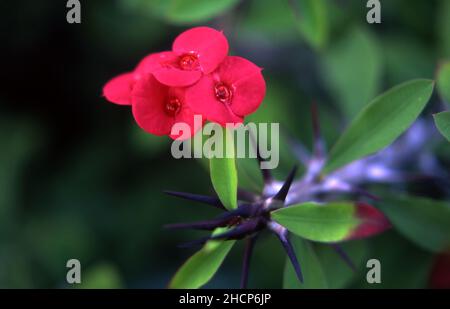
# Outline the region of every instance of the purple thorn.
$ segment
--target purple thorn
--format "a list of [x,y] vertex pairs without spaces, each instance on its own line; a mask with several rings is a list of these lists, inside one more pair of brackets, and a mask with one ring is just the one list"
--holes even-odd
[[215,207],[224,210],[226,209],[217,197],[213,197],[195,194],[181,192],[171,191],[164,191],[166,194],[177,197],[202,203],[214,206]]
[[252,256],[254,245],[256,241],[257,236],[255,235],[248,238],[246,243],[243,260],[242,269],[242,275],[240,284],[240,288],[242,289],[246,289],[247,287],[249,273],[251,256]]
[[302,284],[303,282],[303,277],[300,265],[298,261],[294,250],[289,238],[288,230],[284,227],[278,223],[274,221],[269,221],[266,226],[278,237],[282,244],[287,254],[296,273],[297,277]]
[[224,219],[215,219],[211,220],[194,222],[186,223],[182,223],[168,224],[164,226],[164,228],[171,229],[190,229],[209,230],[213,230],[218,227],[222,227],[226,225],[230,219],[226,218]]
[[225,232],[219,234],[207,236],[199,239],[184,243],[177,247],[183,248],[190,247],[197,245],[201,245],[205,243],[210,240],[234,240],[241,239],[250,234],[257,231],[260,224],[260,220],[248,220],[233,228]]
[[338,254],[343,261],[355,272],[357,271],[356,267],[352,260],[342,247],[338,244],[332,244],[332,246],[334,249]]
[[283,201],[285,200],[291,186],[297,170],[297,169],[296,165],[291,171],[283,184],[281,188],[278,192],[273,198],[273,199],[281,201]]
[[295,252],[286,232],[284,235],[277,235],[281,242],[289,258],[298,278],[301,283],[303,283],[303,277],[300,265],[297,259]]
[[220,234],[212,235],[210,237],[211,240],[224,239],[241,239],[250,234],[256,231],[261,223],[259,219],[254,219],[256,220],[249,220],[245,221],[238,225],[236,227],[225,232]]

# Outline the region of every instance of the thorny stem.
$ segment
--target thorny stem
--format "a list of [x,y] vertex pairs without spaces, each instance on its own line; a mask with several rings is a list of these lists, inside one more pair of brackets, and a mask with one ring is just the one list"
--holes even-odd
[[[270,213],[274,210],[291,205],[309,201],[323,202],[341,195],[355,195],[375,200],[379,198],[362,189],[364,185],[375,183],[390,183],[409,180],[412,176],[403,172],[405,166],[412,165],[418,168],[417,175],[428,177],[443,178],[448,176],[440,167],[437,161],[424,146],[429,140],[432,133],[424,120],[419,120],[400,138],[393,144],[381,152],[354,162],[328,175],[322,175],[322,170],[326,162],[326,147],[320,133],[320,127],[316,106],[312,105],[312,113],[314,137],[313,150],[311,154],[299,143],[290,139],[289,143],[300,161],[306,168],[304,175],[294,182],[296,167],[290,172],[285,181],[276,181],[268,170],[262,170],[264,186],[262,195],[258,196],[244,190],[238,190],[238,208],[228,212],[218,198],[179,192],[165,191],[170,195],[207,204],[226,211],[213,220],[168,225],[167,228],[181,229],[188,228],[204,230],[213,230],[219,227],[229,227],[226,232],[209,236],[183,244],[182,247],[186,247],[203,244],[209,240],[224,240],[247,239],[242,268],[241,287],[247,286],[250,261],[255,240],[261,230],[267,229],[276,235],[282,244],[293,266],[299,280],[303,282],[303,275],[293,247],[289,240],[289,234],[286,228],[271,220]],[[333,248],[351,269],[357,269],[350,258],[338,244],[332,244]],[[260,163],[265,160],[261,157],[254,138],[252,139],[256,148],[257,159]]]

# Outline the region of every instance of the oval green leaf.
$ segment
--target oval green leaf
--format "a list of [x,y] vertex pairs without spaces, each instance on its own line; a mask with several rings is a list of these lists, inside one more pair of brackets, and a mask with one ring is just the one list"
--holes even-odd
[[434,115],[434,118],[435,124],[441,134],[449,141],[450,141],[450,111],[446,111],[448,112],[442,112]]
[[271,214],[272,219],[285,227],[291,232],[299,236],[312,241],[331,243],[351,239],[367,237],[376,234],[385,230],[390,226],[389,223],[382,213],[375,208],[367,204],[350,202],[337,202],[328,204],[306,203],[279,209],[275,211]]
[[384,199],[380,206],[389,218],[396,229],[404,236],[426,250],[437,252],[442,252],[450,249],[450,203],[447,202],[418,197],[400,196],[392,196]]
[[[201,250],[196,253],[185,262],[177,272],[169,284],[169,288],[180,289],[197,289],[208,283],[215,274],[228,254],[235,242],[234,240],[223,241],[219,240],[212,240],[207,242]],[[222,233],[226,229],[220,228],[215,230],[213,234]]]
[[291,232],[299,236],[309,240],[321,242],[333,242],[340,241],[347,238],[351,232],[358,226],[359,221],[354,214],[354,207],[353,203],[338,203],[323,205],[312,203],[306,203],[279,209],[272,213],[271,217],[276,221],[285,227]]
[[227,209],[235,209],[237,206],[237,195],[238,179],[235,158],[233,134],[229,129],[225,129],[219,128],[215,133],[222,132],[223,134],[223,139],[227,149],[222,152],[228,154],[222,158],[214,157],[210,158],[210,175],[213,186],[220,200]]
[[304,279],[303,283],[300,282],[289,259],[287,257],[284,271],[283,288],[290,289],[324,289],[328,288],[326,277],[322,268],[322,266],[316,254],[313,246],[308,242],[298,237],[291,237],[291,241],[297,258],[301,266]]
[[411,81],[400,85],[393,88],[375,99],[360,112],[336,143],[330,153],[330,158],[324,170],[327,174],[347,164],[366,156],[374,153],[386,147],[405,131],[417,118],[429,100],[433,91],[434,83],[432,80],[427,80],[422,79]]

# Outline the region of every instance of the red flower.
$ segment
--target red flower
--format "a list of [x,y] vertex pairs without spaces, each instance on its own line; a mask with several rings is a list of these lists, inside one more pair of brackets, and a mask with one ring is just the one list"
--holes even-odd
[[215,70],[228,54],[228,42],[222,32],[206,27],[197,27],[186,31],[179,35],[174,41],[171,52],[164,52],[151,55],[145,65],[145,70],[152,73],[159,82],[169,86],[179,87],[192,85],[200,79],[203,74],[208,74]]
[[264,79],[261,73],[261,69],[251,62],[243,58],[234,56],[229,56],[223,62],[214,72],[201,78],[199,82],[186,90],[186,98],[195,112],[203,114],[208,120],[216,122],[224,126],[227,123],[239,123],[243,121],[243,117],[256,111],[265,96],[266,87]]
[[176,123],[184,122],[191,128],[191,136],[203,125],[202,121],[198,124],[194,124],[194,113],[203,116],[203,120],[207,119],[223,125],[227,123],[239,123],[243,121],[243,117],[255,111],[263,100],[265,93],[265,83],[261,73],[261,69],[249,61],[239,57],[227,57],[228,49],[228,43],[224,35],[220,32],[208,27],[197,27],[184,32],[175,39],[171,51],[150,54],[141,61],[134,71],[117,76],[108,82],[103,89],[104,96],[111,102],[122,105],[132,105],[133,114],[137,122],[145,131],[157,135],[168,135],[174,138],[178,138],[180,134],[171,134],[172,126]]
[[140,127],[147,132],[156,135],[168,135],[174,139],[181,137],[181,134],[187,132],[180,132],[180,134],[171,134],[172,126],[176,123],[186,123],[190,128],[190,137],[196,133],[201,127],[203,123],[198,124],[194,123],[194,114],[185,98],[185,89],[166,86],[160,83],[151,75],[147,75],[137,81],[132,92],[132,110],[134,118]]

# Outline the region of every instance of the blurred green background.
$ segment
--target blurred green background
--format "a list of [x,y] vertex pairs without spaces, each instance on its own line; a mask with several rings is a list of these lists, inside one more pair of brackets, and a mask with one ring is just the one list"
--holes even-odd
[[[309,145],[311,141],[310,104],[315,99],[318,103],[325,136],[329,142],[334,141],[343,127],[362,107],[383,90],[412,78],[433,78],[439,62],[450,57],[450,0],[382,0],[382,24],[369,26],[366,21],[366,1],[356,0],[279,1],[267,0],[175,0],[165,1],[145,0],[81,1],[82,24],[67,24],[65,1],[22,1],[1,1],[0,39],[2,43],[0,109],[0,288],[51,288],[70,287],[66,282],[66,261],[75,257],[81,261],[83,287],[112,288],[121,287],[164,288],[180,265],[195,249],[178,249],[175,245],[202,235],[196,232],[166,231],[163,224],[204,219],[217,214],[214,209],[166,196],[161,192],[167,189],[211,195],[212,190],[207,169],[196,160],[175,160],[170,155],[170,139],[150,136],[137,127],[128,108],[109,104],[101,95],[102,86],[113,76],[130,70],[148,53],[170,49],[172,40],[182,31],[196,25],[206,25],[223,30],[229,40],[231,53],[247,58],[263,68],[267,84],[267,96],[257,113],[248,117],[248,121],[280,122],[283,130]],[[393,231],[365,242],[352,242],[346,246],[362,273],[353,273],[326,247],[317,248],[332,287],[373,287],[365,284],[365,260],[379,257],[383,266],[383,284],[376,287],[427,287],[434,255],[419,248]],[[285,256],[277,240],[266,236],[257,243],[249,283],[250,287],[281,288]],[[207,287],[238,287],[241,267],[242,244],[232,250],[219,272]],[[281,163],[275,174],[284,176],[295,161],[282,140]],[[257,190],[260,180],[251,173],[239,176],[243,186]],[[447,165],[449,149],[443,141],[438,154]]]

